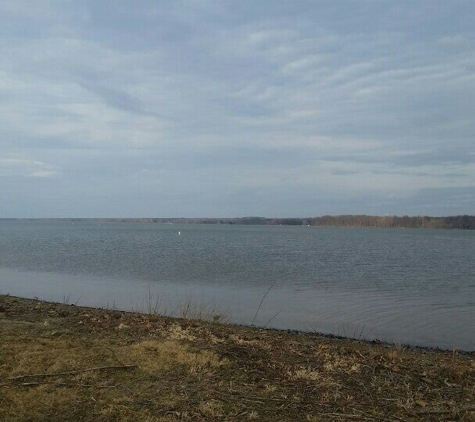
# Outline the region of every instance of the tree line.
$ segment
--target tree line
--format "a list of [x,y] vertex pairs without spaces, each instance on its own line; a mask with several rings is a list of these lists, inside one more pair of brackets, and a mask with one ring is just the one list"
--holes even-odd
[[344,227],[364,227],[397,228],[438,229],[456,229],[475,230],[475,216],[465,215],[440,217],[420,216],[380,216],[358,215],[336,215],[338,216],[324,215],[326,216],[303,218],[277,218],[255,217],[225,218],[96,218],[84,219],[80,218],[72,219],[54,219],[52,220],[83,221],[112,222],[135,222],[150,223],[173,224],[225,224],[248,225],[278,225],[301,226]]
[[356,215],[344,215],[342,216],[323,216],[312,219],[311,225],[318,226],[332,226],[355,227],[370,227],[393,228],[448,229],[475,229],[475,216],[466,215],[441,217],[419,216],[414,217],[406,216],[378,216]]
[[340,215],[336,216],[324,215],[326,216],[307,218],[271,218],[273,219],[250,217],[229,220],[232,224],[257,224],[280,225],[302,225],[332,227],[368,227],[391,228],[443,229],[464,229],[475,230],[475,216],[464,215],[458,216],[437,217],[423,216],[380,216],[358,215]]

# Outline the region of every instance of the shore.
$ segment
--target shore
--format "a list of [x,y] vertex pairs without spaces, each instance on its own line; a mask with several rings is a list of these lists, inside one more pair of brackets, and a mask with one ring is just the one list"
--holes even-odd
[[56,420],[85,421],[177,421],[182,420],[215,421],[427,421],[452,420],[475,421],[475,354],[412,349],[340,339],[189,320],[59,304],[0,295],[0,421],[33,421]]

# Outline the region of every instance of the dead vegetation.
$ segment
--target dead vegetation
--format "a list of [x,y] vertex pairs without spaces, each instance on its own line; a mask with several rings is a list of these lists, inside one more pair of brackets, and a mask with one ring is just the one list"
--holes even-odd
[[301,335],[188,320],[93,309],[0,296],[0,421],[34,421],[57,420],[86,421],[176,421],[181,420],[214,421],[341,421],[351,420],[372,421],[475,421],[475,357],[473,353],[435,352],[325,338],[314,335]]

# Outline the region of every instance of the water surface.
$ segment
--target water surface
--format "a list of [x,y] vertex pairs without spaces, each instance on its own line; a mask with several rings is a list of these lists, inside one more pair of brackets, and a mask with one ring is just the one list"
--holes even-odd
[[[475,350],[475,232],[451,230],[368,229],[273,226],[196,225],[171,225],[147,223],[117,223],[26,221],[0,221],[0,293],[102,307],[148,311],[152,307],[163,313],[179,316],[190,302],[196,311],[225,313],[232,322],[282,328],[306,330],[410,344]],[[262,297],[272,285],[270,290],[256,316]]]

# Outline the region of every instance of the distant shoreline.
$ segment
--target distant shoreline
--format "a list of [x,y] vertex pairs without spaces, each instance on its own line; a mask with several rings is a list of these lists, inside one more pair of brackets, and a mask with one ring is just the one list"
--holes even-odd
[[352,227],[397,228],[432,229],[450,229],[475,230],[475,216],[463,215],[439,217],[423,216],[379,216],[357,215],[343,215],[331,216],[330,215],[318,217],[294,218],[243,217],[229,218],[0,218],[0,221],[56,221],[114,223],[146,223],[169,224],[214,224],[243,225],[278,225],[324,227]]

